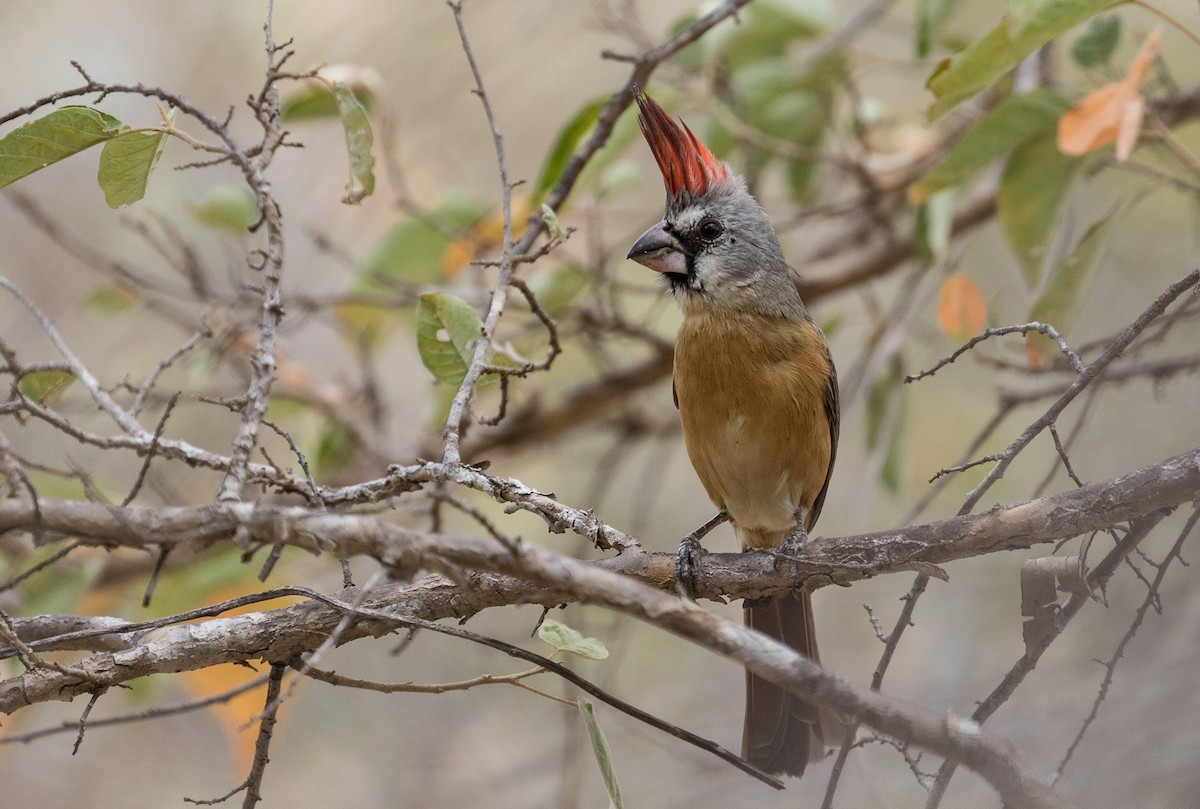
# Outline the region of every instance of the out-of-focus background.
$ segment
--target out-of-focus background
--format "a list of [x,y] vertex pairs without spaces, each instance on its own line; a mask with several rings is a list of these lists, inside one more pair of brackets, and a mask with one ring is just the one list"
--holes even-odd
[[[296,51],[289,68],[348,62],[378,72],[380,189],[359,208],[339,204],[346,173],[341,131],[334,120],[298,122],[288,128],[304,148],[282,150],[269,173],[287,223],[286,295],[334,295],[352,288],[356,263],[402,217],[399,196],[432,210],[458,199],[493,207],[500,197],[492,143],[449,8],[437,2],[275,2],[274,35]],[[289,700],[275,735],[263,806],[603,807],[607,802],[577,711],[503,685],[441,695],[379,695],[307,682]],[[213,188],[238,182],[233,169],[162,171],[195,157],[171,142],[144,202],[112,212],[94,184],[95,155],[79,155],[0,192],[0,268],[55,321],[81,358],[114,384],[126,370],[136,380],[188,335],[136,310],[113,313],[94,303],[114,282],[94,265],[103,258],[174,279],[163,254],[193,244],[206,271],[231,289],[253,280],[245,269],[246,236],[219,233],[194,220],[193,210]],[[232,107],[235,134],[255,133],[244,102],[261,84],[263,4],[236,0],[202,2],[7,0],[0,7],[0,112],[81,83],[72,59],[97,80],[160,85],[220,118]],[[696,2],[466,1],[463,17],[504,141],[510,178],[533,184],[555,135],[586,101],[614,92],[626,82],[629,64],[600,57],[605,48],[626,54],[661,38]],[[845,412],[838,466],[817,533],[836,536],[897,525],[939,468],[954,464],[994,411],[996,388],[1046,385],[964,361],[908,389],[901,455],[866,446],[871,372],[859,366],[872,326],[918,277],[903,269],[867,286],[820,300],[813,312],[827,326],[842,376],[865,375]],[[1167,574],[1160,615],[1152,613],[1128,647],[1097,718],[1059,784],[1079,806],[1192,806],[1200,804],[1200,704],[1195,670],[1200,648],[1200,599],[1190,567]],[[0,749],[0,806],[162,807],[220,795],[245,777],[232,726],[213,712],[197,712],[91,731],[72,756],[73,732]],[[625,439],[611,426],[571,433],[529,451],[489,453],[494,471],[526,482],[666,550],[711,514],[675,431]],[[887,677],[886,692],[948,714],[968,715],[1022,653],[1018,582],[1021,554],[1007,554],[949,565],[950,582],[932,582]],[[735,750],[740,743],[743,675],[737,667],[660,633],[603,612],[572,607],[563,619],[609,645],[609,660],[575,664],[578,671],[630,702]],[[1010,739],[1039,772],[1050,775],[1092,705],[1109,658],[1145,594],[1144,585],[1127,570],[1057,643],[987,729]],[[1114,333],[1197,262],[1194,200],[1160,189],[1125,212],[1069,336],[1076,346]],[[827,762],[779,794],[700,751],[599,706],[627,806],[818,806],[828,774]],[[1096,481],[1196,446],[1198,380],[1185,376],[1110,388],[1096,398],[1071,460],[1082,479]],[[580,228],[560,253],[583,267],[602,265],[621,284],[650,287],[645,269],[621,259],[629,243],[660,215],[662,185],[649,154],[636,142],[616,160],[610,191],[587,190],[559,215],[564,226]],[[922,85],[933,63],[912,61],[913,3],[897,3],[848,52],[863,105],[893,121],[897,140],[920,132],[929,98]],[[899,574],[816,595],[823,663],[849,680],[867,684],[881,651],[863,604],[890,630],[913,577]],[[373,360],[385,416],[374,452],[382,462],[404,462],[428,447],[436,398],[406,328],[385,337]],[[422,637],[396,657],[390,641],[358,642],[331,655],[324,667],[378,681],[442,682],[519,670],[508,658],[438,637]],[[334,321],[292,310],[283,332],[283,356],[313,395],[334,402],[362,383],[353,350]],[[967,236],[957,267],[983,290],[995,325],[1022,320],[1029,297],[994,223]],[[920,807],[925,794],[894,750],[872,743],[851,755],[837,806]],[[136,616],[144,577],[87,602],[87,569],[40,597],[39,610]],[[214,685],[174,679],[103,697],[92,718],[183,701]],[[1030,498],[1053,467],[1053,447],[1046,439],[1023,455],[984,505]],[[43,427],[10,423],[3,428],[18,451],[64,466],[91,461],[86,451]],[[925,368],[956,345],[936,331],[931,293],[904,334],[906,370]],[[1101,177],[1074,196],[1065,215],[1076,233],[1137,187]],[[214,409],[190,407],[176,426],[196,444],[226,448],[236,422]],[[470,628],[525,644],[540,612],[529,607],[491,611],[472,619]],[[53,356],[27,314],[5,296],[0,311],[4,339],[25,354]],[[212,497],[216,476],[168,468],[153,497],[198,503]],[[78,720],[79,700],[5,717],[1,734]],[[279,576],[334,590],[341,574],[330,560],[286,559]],[[1162,52],[1184,87],[1200,78],[1194,44],[1168,28]],[[1004,8],[995,2],[960,8],[949,26],[970,42],[995,23]],[[517,515],[506,529],[560,550],[588,554],[580,538],[547,534],[542,523]],[[998,806],[988,787],[963,770],[944,806]],[[114,95],[102,107],[128,123],[154,125],[159,114],[145,98]],[[951,516],[982,471],[960,474],[921,517]],[[1038,406],[1015,408],[979,453],[1000,450],[1042,411]],[[666,380],[628,405],[659,425],[673,413]],[[109,463],[97,484],[117,500],[142,461],[129,457]],[[1144,13],[1129,13],[1120,66],[1157,20]],[[778,182],[767,182],[759,198],[781,220],[798,210]],[[563,385],[594,371],[570,343],[556,378]],[[1166,347],[1185,351],[1199,336],[1193,322],[1174,331]],[[674,308],[647,303],[663,336],[672,335]],[[1177,514],[1147,549],[1160,557],[1182,522]],[[856,17],[865,3],[827,9],[834,30]],[[1195,29],[1193,4],[1162,3]],[[814,235],[800,229],[784,236],[789,255]],[[30,221],[35,207],[57,224],[59,238]],[[570,689],[545,677],[539,687],[574,699]],[[731,551],[733,538],[722,529],[708,546]],[[452,529],[479,532],[471,521],[450,517]],[[1047,490],[1073,485],[1059,469]],[[681,74],[677,66],[661,71],[664,88]],[[1179,135],[1195,149],[1195,127]],[[171,604],[170,577],[158,595]]]

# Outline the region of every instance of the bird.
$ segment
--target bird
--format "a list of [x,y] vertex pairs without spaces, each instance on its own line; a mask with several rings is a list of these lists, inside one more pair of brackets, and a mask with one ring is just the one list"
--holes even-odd
[[[683,311],[673,359],[673,391],[690,462],[718,514],[682,540],[677,557],[677,585],[690,598],[702,571],[702,537],[727,520],[744,550],[774,551],[777,560],[795,558],[822,511],[836,455],[840,420],[838,382],[828,342],[806,308],[773,226],[742,178],[715,157],[695,135],[643,91],[634,90],[640,128],[662,174],[667,195],[663,218],[637,238],[627,257],[660,274]],[[797,777],[844,733],[836,716],[747,671],[742,757],[768,773]],[[788,593],[744,602],[745,624],[819,662],[810,593]]]

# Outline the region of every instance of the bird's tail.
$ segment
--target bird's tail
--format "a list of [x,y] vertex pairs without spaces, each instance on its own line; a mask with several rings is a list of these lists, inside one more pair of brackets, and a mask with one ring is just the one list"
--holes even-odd
[[[824,757],[826,745],[840,744],[844,728],[834,714],[793,696],[776,685],[747,671],[746,711],[742,754],[745,759],[766,772],[797,777],[802,775],[808,762]],[[808,593],[797,595],[788,594],[747,603],[744,612],[746,625],[777,640],[819,663],[811,599]]]

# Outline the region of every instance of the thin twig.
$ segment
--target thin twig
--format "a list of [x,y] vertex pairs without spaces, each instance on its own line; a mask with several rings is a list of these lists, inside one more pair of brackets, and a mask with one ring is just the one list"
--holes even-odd
[[1134,619],[1118,644],[1109,660],[1105,662],[1105,674],[1089,713],[1081,725],[1075,737],[1068,747],[1051,780],[1055,784],[1061,776],[1077,748],[1095,719],[1113,681],[1117,664],[1122,657],[1128,644],[1133,638],[1141,625],[1149,609],[1157,604],[1159,597],[1160,589],[1168,568],[1173,559],[1181,559],[1182,546],[1191,533],[1200,517],[1200,503],[1194,509],[1171,549],[1158,566],[1157,574],[1149,586],[1148,592],[1143,602],[1136,611]]

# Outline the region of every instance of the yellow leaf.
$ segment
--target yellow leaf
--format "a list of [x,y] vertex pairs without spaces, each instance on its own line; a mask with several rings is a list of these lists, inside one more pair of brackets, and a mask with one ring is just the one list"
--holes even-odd
[[937,305],[937,318],[939,327],[942,332],[953,339],[963,341],[981,331],[987,322],[987,310],[986,303],[980,290],[972,281],[959,273],[948,277],[942,284]]
[[1063,114],[1059,121],[1057,142],[1061,152],[1070,155],[1079,155],[1117,142],[1117,160],[1125,160],[1133,150],[1140,128],[1144,104],[1139,92],[1139,86],[1151,61],[1158,50],[1162,29],[1156,28],[1144,41],[1127,74],[1122,80],[1104,85],[1088,95],[1077,105]]

